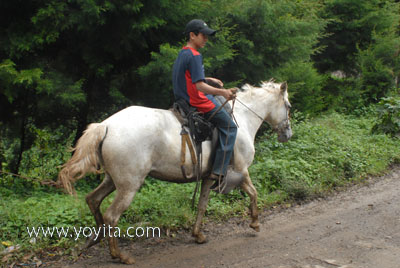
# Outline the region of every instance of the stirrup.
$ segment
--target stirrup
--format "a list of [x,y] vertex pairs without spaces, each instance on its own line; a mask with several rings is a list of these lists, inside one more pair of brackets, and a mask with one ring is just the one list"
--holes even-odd
[[243,181],[245,177],[241,173],[237,172],[236,172],[230,167],[228,167],[228,170],[226,176],[222,177],[221,181],[217,180],[210,188],[214,192],[223,194],[227,194],[236,187],[240,185]]

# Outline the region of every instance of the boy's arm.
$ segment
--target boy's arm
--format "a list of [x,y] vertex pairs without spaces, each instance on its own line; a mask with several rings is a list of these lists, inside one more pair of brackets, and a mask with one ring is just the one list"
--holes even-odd
[[220,86],[221,87],[225,86],[224,85],[222,81],[216,78],[208,77],[204,78],[207,80],[210,80],[214,83]]
[[226,89],[222,89],[210,86],[203,81],[200,81],[196,83],[196,88],[200,91],[206,94],[217,95],[223,96],[225,99],[230,100],[236,97],[237,88]]

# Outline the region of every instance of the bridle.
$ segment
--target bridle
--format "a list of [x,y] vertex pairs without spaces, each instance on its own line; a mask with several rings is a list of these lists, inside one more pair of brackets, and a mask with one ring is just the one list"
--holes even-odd
[[[272,127],[272,128],[275,132],[279,132],[280,129],[287,128],[290,124],[290,108],[291,108],[290,104],[285,102],[285,103],[287,114],[286,119],[280,123],[275,127],[270,126]],[[271,125],[266,120],[259,115],[253,110],[236,97],[234,100],[234,101],[236,100],[251,112],[263,122],[261,123],[268,123],[266,124]]]

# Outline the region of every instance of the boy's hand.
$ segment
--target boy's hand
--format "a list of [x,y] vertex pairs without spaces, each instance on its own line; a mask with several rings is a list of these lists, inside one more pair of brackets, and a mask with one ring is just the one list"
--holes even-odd
[[226,98],[224,99],[231,100],[233,99],[236,98],[236,93],[238,89],[239,88],[229,88],[231,89],[224,90],[224,94],[222,96]]

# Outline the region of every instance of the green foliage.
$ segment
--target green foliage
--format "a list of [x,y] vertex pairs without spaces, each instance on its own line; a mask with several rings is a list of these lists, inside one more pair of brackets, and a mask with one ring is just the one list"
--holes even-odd
[[[30,236],[26,228],[36,227],[67,227],[94,226],[94,219],[84,201],[84,199],[81,195],[78,199],[74,199],[70,196],[63,194],[51,193],[47,193],[39,191],[34,193],[28,197],[22,197],[13,193],[6,193],[6,191],[2,191],[3,198],[0,201],[0,220],[0,241],[13,241],[13,244],[22,243],[29,245]],[[43,246],[54,245],[64,242],[65,238],[53,237],[47,237],[39,236],[36,242]]]
[[[32,126],[30,130],[36,138],[31,148],[23,153],[23,160],[21,164],[21,174],[27,177],[43,179],[54,179],[58,177],[59,167],[71,157],[71,153],[65,149],[68,148],[68,144],[61,142],[65,136],[62,132],[63,128],[62,127],[58,130],[54,131],[50,131],[46,129],[39,129]],[[69,143],[69,148],[71,146],[72,135],[67,140]]]
[[375,133],[384,133],[389,134],[393,136],[399,136],[400,132],[400,96],[393,96],[384,98],[379,102],[377,106],[378,112],[378,122],[374,126],[372,130]]
[[[160,53],[152,52],[152,60],[148,64],[139,68],[138,71],[139,74],[142,79],[143,86],[151,92],[148,96],[151,97],[151,102],[157,106],[167,108],[172,105],[173,95],[171,75],[172,70],[172,66],[177,56],[180,49],[179,47],[172,47],[168,44],[164,44],[160,46]],[[146,104],[150,102],[150,100],[146,100]],[[155,76],[158,79],[154,79]]]
[[[374,103],[387,94],[394,86],[395,80],[399,73],[399,50],[400,38],[398,30],[400,18],[399,13],[399,2],[378,0],[369,1],[353,0],[325,0],[324,5],[324,10],[321,15],[329,21],[325,37],[321,39],[319,45],[325,48],[313,58],[319,71],[327,73],[328,79],[323,91],[324,98],[329,107],[338,110],[350,110]],[[342,78],[331,77],[331,72],[341,73]]]
[[7,171],[11,171],[10,164],[15,155],[14,155],[16,150],[17,150],[19,142],[18,139],[7,139],[5,138],[6,134],[3,128],[0,132],[1,136],[0,141],[0,152],[1,170]]
[[359,0],[323,0],[324,8],[321,14],[323,18],[325,18],[330,22],[326,30],[327,36],[321,40],[319,45],[326,48],[322,52],[315,57],[318,69],[324,72],[331,71],[341,70],[348,74],[352,74],[357,73],[357,63],[356,59],[357,55],[357,49],[365,50],[373,40],[373,33],[380,34],[397,27],[399,20],[399,4],[392,0],[373,0],[369,1]]
[[10,59],[5,59],[0,64],[0,80],[3,86],[0,92],[2,94],[7,98],[10,103],[12,103],[18,95],[22,92],[21,88],[24,86],[30,87],[31,86],[39,81],[42,75],[42,71],[37,68],[18,71],[16,68],[16,64]]
[[399,58],[400,36],[395,31],[395,29],[389,29],[392,30],[384,35],[373,34],[373,38],[374,42],[369,47],[364,50],[360,50],[358,54],[358,60],[360,71],[360,89],[363,93],[364,98],[366,103],[376,102],[389,93],[392,88],[394,88],[396,76],[400,75],[400,56]]
[[226,8],[228,10],[227,17],[235,27],[237,34],[237,43],[234,47],[238,53],[230,66],[235,66],[226,70],[225,77],[237,77],[251,83],[258,83],[263,80],[268,80],[276,73],[278,69],[286,65],[300,65],[309,61],[312,54],[317,50],[316,45],[327,22],[317,17],[321,7],[317,1],[310,0],[308,1],[248,1],[244,2],[238,1],[229,4]]
[[355,110],[365,106],[365,100],[359,86],[359,79],[351,77],[339,77],[332,75],[327,75],[326,84],[325,82],[323,93],[323,97],[325,101],[328,104],[327,109],[334,110],[346,113],[351,113]]
[[317,114],[322,110],[326,108],[328,102],[323,99],[322,87],[325,83],[325,78],[316,71],[311,62],[289,62],[280,68],[279,68],[273,76],[282,81],[289,81],[289,90],[290,98],[293,108],[313,115]]
[[[27,179],[20,178],[15,176],[0,176],[0,188],[3,187],[13,190],[14,193],[29,193],[42,188],[39,181],[48,180],[56,180],[60,166],[70,158],[72,153],[65,149],[71,147],[72,141],[74,134],[66,135],[67,131],[63,126],[54,131],[47,129],[39,129],[30,124],[29,131],[34,138],[33,145],[23,153],[19,171],[19,175]],[[12,162],[13,152],[18,147],[18,143],[16,139],[7,139],[3,136],[0,140],[0,152],[3,157],[1,164],[2,171],[8,172],[12,171],[8,165],[8,163]]]
[[370,135],[370,131],[376,119],[370,114],[361,119],[334,113],[311,121],[307,120],[296,123],[293,127],[294,136],[288,143],[282,144],[265,136],[261,137],[257,147],[255,160],[250,169],[253,181],[257,186],[261,200],[272,191],[283,191],[289,196],[302,199],[310,196],[317,195],[324,191],[348,184],[354,180],[362,179],[367,174],[377,174],[385,169],[390,162],[399,162],[399,141],[391,139],[384,135]]
[[[318,51],[317,42],[322,35],[326,22],[318,17],[321,7],[318,1],[249,1],[236,7],[235,13],[231,15],[234,23],[238,25],[236,30],[241,34],[236,46],[239,53],[234,62],[235,68],[234,73],[241,72],[246,81],[254,83],[274,77],[282,81],[288,81],[290,90],[291,101],[296,109],[312,114],[319,112],[324,106],[320,92],[323,82],[323,77],[317,73],[310,61],[310,56]],[[249,31],[246,29],[254,29]]]

